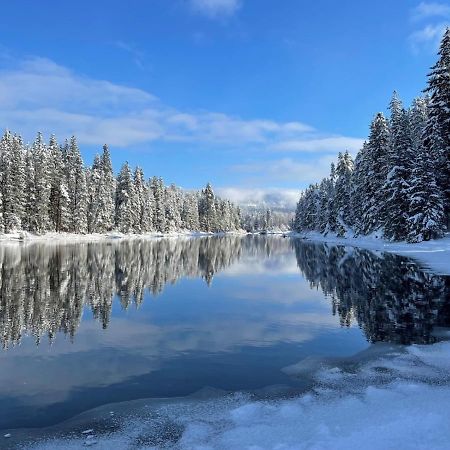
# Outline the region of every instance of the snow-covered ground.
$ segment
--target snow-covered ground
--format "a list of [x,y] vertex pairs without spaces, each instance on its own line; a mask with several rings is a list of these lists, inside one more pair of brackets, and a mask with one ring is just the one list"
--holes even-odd
[[0,234],[0,242],[55,242],[91,242],[115,239],[142,239],[168,237],[194,237],[207,236],[219,234],[245,234],[245,231],[236,231],[224,233],[217,233],[197,232],[187,231],[170,232],[166,233],[153,232],[142,234],[125,234],[118,232],[112,232],[104,234],[97,233],[87,234],[65,233],[50,232],[39,235],[24,232],[20,232],[4,234]]
[[403,255],[417,260],[423,267],[427,267],[434,272],[439,274],[446,275],[450,275],[450,233],[441,239],[426,241],[419,243],[395,242],[389,242],[374,236],[352,237],[340,238],[330,235],[324,236],[317,232],[310,232],[306,233],[291,233],[290,236],[300,237],[309,240],[364,248],[369,250],[390,252]]
[[450,440],[450,341],[443,341],[431,346],[412,346],[404,348],[378,344],[353,358],[340,361],[306,361],[285,370],[292,375],[302,376],[313,368],[315,388],[297,397],[277,400],[254,400],[250,395],[238,394],[210,399],[182,399],[145,404],[141,401],[138,414],[131,415],[114,413],[116,405],[109,405],[97,411],[96,415],[105,416],[116,429],[111,432],[105,431],[109,427],[103,423],[103,431],[94,425],[86,429],[80,421],[69,437],[34,442],[25,448],[36,450],[77,449],[92,445],[99,449],[150,449],[163,448],[209,450],[216,449],[256,450],[345,449],[448,449]]

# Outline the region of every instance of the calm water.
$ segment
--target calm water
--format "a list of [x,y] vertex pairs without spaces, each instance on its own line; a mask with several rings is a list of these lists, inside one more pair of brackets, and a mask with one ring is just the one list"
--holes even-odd
[[224,236],[204,238],[116,241],[64,245],[32,244],[1,244],[0,249],[0,339],[4,349],[0,351],[0,428],[41,427],[56,423],[102,404],[148,397],[168,397],[189,395],[207,386],[228,391],[243,390],[252,391],[275,385],[285,385],[296,391],[302,388],[302,380],[289,377],[280,370],[309,356],[350,356],[368,347],[371,342],[384,341],[403,344],[433,342],[433,328],[450,325],[450,280],[421,270],[414,262],[403,257],[272,236]]

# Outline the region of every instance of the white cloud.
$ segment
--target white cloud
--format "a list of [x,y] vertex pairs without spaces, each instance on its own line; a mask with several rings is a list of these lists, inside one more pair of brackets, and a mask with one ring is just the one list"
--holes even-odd
[[263,185],[281,183],[295,183],[300,187],[305,187],[311,183],[317,182],[329,174],[331,163],[336,161],[336,155],[332,154],[328,154],[310,161],[302,162],[296,161],[290,158],[283,158],[278,160],[260,161],[253,163],[234,165],[231,170],[245,174],[247,180],[255,185]]
[[69,69],[44,58],[31,58],[14,65],[11,69],[0,71],[0,122],[2,126],[21,133],[27,141],[33,138],[38,130],[46,134],[55,133],[60,140],[75,134],[81,144],[100,145],[107,143],[113,146],[126,147],[147,144],[153,142],[187,142],[198,145],[227,146],[236,149],[248,148],[257,146],[262,151],[273,149],[280,151],[335,151],[347,148],[352,149],[358,144],[359,140],[342,136],[327,137],[311,126],[301,122],[282,122],[260,119],[245,119],[216,112],[204,111],[181,111],[164,104],[155,96],[143,90],[78,75]]
[[141,69],[145,69],[145,65],[144,62],[145,56],[144,52],[140,50],[134,45],[133,44],[122,41],[118,41],[114,43],[116,47],[126,52],[130,55],[132,60],[135,65]]
[[329,152],[336,152],[348,150],[349,152],[353,153],[357,151],[361,148],[364,141],[363,139],[340,136],[308,139],[281,141],[271,146],[271,149],[279,151],[298,152],[320,152],[324,151]]
[[435,52],[439,46],[439,44],[446,27],[450,25],[450,5],[438,2],[421,2],[416,7],[411,10],[411,20],[414,22],[422,22],[421,28],[417,29],[410,33],[409,40],[412,50],[416,53],[423,51],[430,51]]
[[427,25],[421,29],[413,32],[409,37],[410,42],[413,50],[416,52],[420,51],[422,49],[431,49],[432,51],[436,51],[438,47],[445,30],[449,23],[439,23],[432,25]]
[[293,210],[300,196],[300,189],[265,188],[252,188],[230,187],[224,187],[216,190],[219,196],[229,199],[235,203],[242,205],[259,205],[264,204],[271,207]]
[[427,19],[431,17],[450,17],[450,5],[442,3],[434,2],[422,2],[412,10],[411,15],[412,20],[417,21]]
[[191,6],[193,10],[208,17],[212,18],[223,17],[227,17],[231,16],[237,12],[241,5],[241,0],[189,0]]

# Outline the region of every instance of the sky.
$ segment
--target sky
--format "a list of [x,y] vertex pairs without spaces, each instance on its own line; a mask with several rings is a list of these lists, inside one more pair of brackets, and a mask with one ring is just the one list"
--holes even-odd
[[354,155],[367,136],[370,122],[376,112],[385,111],[393,91],[397,90],[407,106],[425,87],[427,70],[434,63],[443,28],[450,23],[450,3],[406,0],[380,0],[376,2],[319,0],[312,2],[292,0],[108,0],[65,2],[50,0],[16,0],[3,3],[0,23],[0,127],[20,133],[28,143],[40,130],[47,138],[53,132],[61,143],[73,134],[77,136],[85,163],[91,164],[95,153],[101,151],[103,144],[109,145],[115,170],[125,161],[143,168],[147,176],[157,175],[186,189],[200,188],[210,181],[220,194],[239,202],[265,200],[293,205],[301,189],[325,176],[339,151],[349,150]]

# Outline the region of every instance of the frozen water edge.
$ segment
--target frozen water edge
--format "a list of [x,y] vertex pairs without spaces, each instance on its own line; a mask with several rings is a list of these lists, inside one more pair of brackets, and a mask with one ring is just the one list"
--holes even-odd
[[186,230],[182,231],[165,233],[153,232],[142,234],[125,234],[118,232],[112,232],[103,234],[97,233],[83,234],[56,232],[50,232],[39,235],[23,232],[0,234],[0,242],[34,242],[57,243],[95,242],[116,239],[139,239],[191,237],[197,237],[230,234],[245,234],[245,231],[238,231],[217,233],[199,232]]
[[356,237],[345,237],[341,238],[331,235],[324,236],[317,232],[308,232],[306,233],[290,233],[289,236],[302,238],[311,241],[316,241],[362,248],[375,251],[383,251],[402,255],[416,260],[424,267],[438,274],[445,275],[450,275],[450,235],[448,232],[444,238],[417,243],[397,242],[388,242],[374,235],[370,236]]
[[[354,358],[343,361],[324,361],[313,368],[314,387],[304,394],[287,399],[255,400],[250,395],[240,394],[203,399],[175,399],[168,401],[141,401],[139,408],[133,407],[118,418],[112,431],[95,425],[89,441],[82,433],[83,428],[68,437],[36,442],[23,448],[38,450],[78,449],[91,444],[97,449],[156,449],[160,448],[183,449],[252,449],[290,450],[299,449],[351,449],[361,447],[367,449],[447,449],[450,436],[448,424],[450,420],[450,341],[443,341],[430,346],[412,346],[404,348],[386,345],[376,345]],[[94,414],[107,416],[114,406],[109,405]],[[300,363],[296,371],[291,366],[290,374],[305,375]],[[450,339],[448,332],[443,332],[445,338]]]

